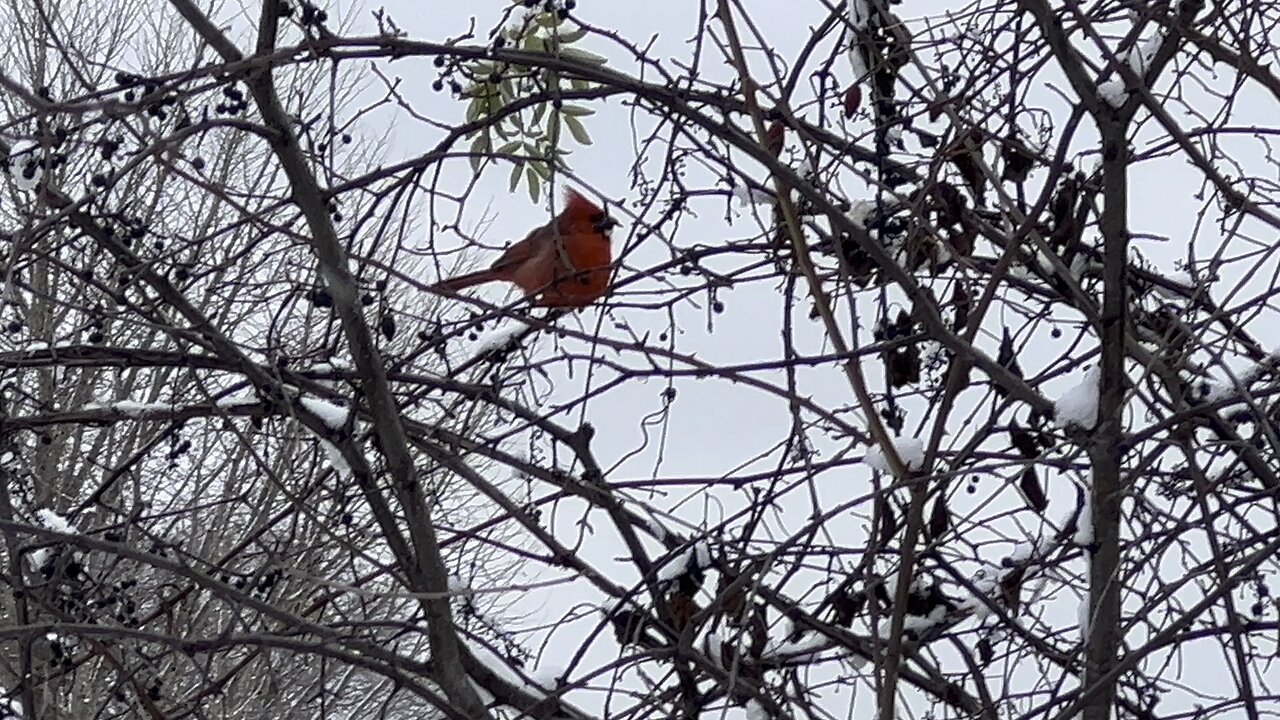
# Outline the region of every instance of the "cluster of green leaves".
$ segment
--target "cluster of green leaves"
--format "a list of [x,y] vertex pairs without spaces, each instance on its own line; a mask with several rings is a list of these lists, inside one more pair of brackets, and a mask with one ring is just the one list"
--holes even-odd
[[[569,151],[562,146],[564,130],[580,145],[590,145],[592,141],[581,119],[596,112],[588,107],[563,102],[559,95],[566,89],[580,91],[590,88],[589,81],[575,77],[567,77],[555,70],[490,60],[470,62],[466,68],[469,76],[476,79],[463,91],[463,97],[470,99],[466,115],[467,122],[495,118],[471,135],[469,151],[473,170],[478,172],[485,159],[495,158],[511,161],[510,190],[514,192],[523,179],[532,200],[538,200],[543,183],[549,180],[553,171],[563,168]],[[521,22],[507,25],[499,33],[495,45],[532,53],[545,54],[590,65],[604,65],[605,58],[572,46],[588,34],[585,28],[568,29],[560,12],[542,10],[527,12]],[[532,98],[542,99],[515,112],[506,112],[510,104]]]

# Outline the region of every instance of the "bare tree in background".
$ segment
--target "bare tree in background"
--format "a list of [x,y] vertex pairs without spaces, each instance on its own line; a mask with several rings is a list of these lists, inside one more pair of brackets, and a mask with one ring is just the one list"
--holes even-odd
[[[251,12],[181,0],[112,6],[8,0],[2,22],[15,36],[2,65],[5,265],[0,526],[6,555],[2,671],[14,715],[64,717],[828,718],[875,712],[878,718],[1173,718],[1275,715],[1280,626],[1268,584],[1280,549],[1275,279],[1275,9],[1265,4],[977,2],[938,14],[873,0],[794,2],[806,42],[784,56],[775,9],[731,0],[704,0],[683,57],[665,58],[608,21],[606,4],[556,0],[484,7],[466,35],[415,39],[379,8],[366,35],[310,2],[267,0]],[[562,185],[594,190],[571,152],[624,125],[630,190],[608,203],[628,232],[615,234],[615,289],[600,307],[567,316],[429,292],[434,277],[480,257],[485,182],[555,208]],[[785,430],[769,444],[746,446],[744,428],[699,428],[710,384],[720,405],[772,402]],[[363,141],[389,117],[432,132],[433,149],[388,165]],[[721,447],[730,471],[692,478],[666,450],[691,432]],[[1190,223],[1171,236],[1135,208],[1154,182]],[[641,440],[623,452],[596,431],[606,416],[623,418]],[[767,358],[746,354],[734,324],[778,340]],[[414,102],[395,72],[435,88],[437,103]]]

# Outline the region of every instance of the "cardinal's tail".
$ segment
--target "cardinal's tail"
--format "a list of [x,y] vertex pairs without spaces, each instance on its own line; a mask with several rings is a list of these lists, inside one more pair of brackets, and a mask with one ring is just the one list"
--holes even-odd
[[491,269],[471,273],[443,280],[430,287],[435,292],[455,293],[467,288],[493,281],[504,280],[505,274]]

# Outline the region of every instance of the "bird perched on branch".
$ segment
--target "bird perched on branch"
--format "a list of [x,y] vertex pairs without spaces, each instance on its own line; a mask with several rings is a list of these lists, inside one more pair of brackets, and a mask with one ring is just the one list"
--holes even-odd
[[502,281],[515,284],[539,306],[561,308],[580,308],[591,304],[607,294],[612,268],[611,231],[618,223],[593,202],[570,188],[566,191],[564,207],[558,216],[508,248],[489,269],[444,280],[431,287],[436,291],[450,293],[489,282]]

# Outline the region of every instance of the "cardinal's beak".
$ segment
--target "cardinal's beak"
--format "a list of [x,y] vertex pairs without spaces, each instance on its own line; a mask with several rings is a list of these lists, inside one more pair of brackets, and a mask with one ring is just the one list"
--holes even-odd
[[595,229],[607,237],[609,237],[613,228],[617,227],[620,223],[616,220],[606,215],[601,219],[595,223]]

